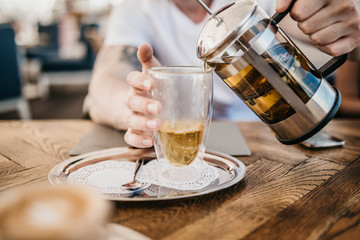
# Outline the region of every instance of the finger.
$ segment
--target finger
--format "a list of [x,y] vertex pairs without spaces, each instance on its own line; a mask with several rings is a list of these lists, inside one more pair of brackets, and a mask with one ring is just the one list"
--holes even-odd
[[153,87],[153,83],[152,78],[151,78],[145,74],[137,71],[133,71],[135,72],[130,72],[127,77],[127,80],[128,84],[134,88],[145,91],[151,91]]
[[134,129],[144,131],[155,131],[159,129],[160,127],[160,119],[158,118],[153,118],[142,115],[140,115],[133,113],[134,114],[129,114],[126,120],[126,123],[128,127]]
[[327,1],[325,0],[297,0],[294,5],[290,13],[290,16],[296,21],[300,21],[300,22],[304,21],[315,14],[316,13],[326,5]]
[[357,46],[356,40],[353,39],[355,38],[351,36],[347,36],[349,37],[342,38],[332,43],[325,45],[319,46],[321,45],[317,45],[317,48],[322,51],[334,57],[342,55],[351,51]]
[[161,110],[161,105],[159,101],[153,100],[153,99],[137,95],[129,95],[126,102],[128,108],[133,111],[136,112],[153,115],[157,115],[160,114]]
[[298,26],[299,28],[304,34],[309,35],[314,33],[331,25],[337,22],[339,22],[342,17],[341,15],[333,14],[329,14],[329,12],[325,7],[318,12],[309,18],[304,21],[300,22],[298,22]]
[[276,11],[279,12],[284,12],[289,6],[292,0],[277,0],[276,3]]
[[141,63],[143,67],[143,71],[146,72],[146,70],[152,67],[156,67],[161,65],[160,64],[153,55],[153,51],[152,47],[148,44],[142,44],[139,48],[137,54],[138,58]]
[[317,45],[327,45],[334,42],[343,37],[350,35],[353,31],[351,29],[346,27],[343,23],[339,22],[338,22],[327,27],[310,35],[310,39]]
[[129,128],[125,134],[124,139],[127,144],[140,148],[146,148],[150,147],[154,145],[154,141],[152,136],[144,135],[145,134],[141,131],[139,131]]
[[[294,4],[291,11],[291,14],[295,21],[296,20],[301,20],[299,19],[294,19],[299,17],[300,18],[304,20],[312,15],[324,6],[325,6],[326,2],[325,0],[319,0],[315,1],[311,0],[297,0]],[[288,9],[290,5],[293,0],[277,0],[276,3],[276,11],[279,12],[283,12]]]
[[340,22],[344,23],[346,28],[346,25],[350,24],[358,20],[359,16],[356,5],[352,0],[350,1],[345,0],[340,2],[338,1],[333,1],[321,9],[313,15],[304,21],[298,23],[298,27],[306,34],[312,34],[335,23]]

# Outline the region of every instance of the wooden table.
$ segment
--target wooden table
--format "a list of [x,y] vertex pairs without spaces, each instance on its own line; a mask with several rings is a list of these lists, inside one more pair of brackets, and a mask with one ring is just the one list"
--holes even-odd
[[[324,130],[346,140],[345,147],[341,148],[315,151],[306,149],[298,145],[290,146],[283,145],[277,141],[270,129],[260,122],[238,124],[253,153],[251,157],[240,157],[247,167],[246,176],[241,182],[225,190],[195,198],[162,202],[117,202],[112,221],[134,229],[154,239],[279,239],[360,239],[360,120],[334,120]],[[0,121],[0,191],[19,186],[27,185],[42,181],[47,181],[47,174],[54,165],[69,157],[68,152],[89,129],[93,123],[85,120],[56,120],[52,121]]]

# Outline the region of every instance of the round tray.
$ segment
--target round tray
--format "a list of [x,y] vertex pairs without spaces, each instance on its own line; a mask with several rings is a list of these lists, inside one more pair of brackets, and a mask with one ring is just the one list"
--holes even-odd
[[[139,191],[131,191],[131,194],[121,194],[117,192],[102,191],[102,189],[97,189],[105,195],[106,199],[118,201],[154,201],[187,198],[206,194],[230,187],[240,181],[245,176],[246,168],[242,162],[231,156],[223,153],[207,150],[203,159],[210,165],[216,167],[220,176],[208,185],[208,186],[198,190],[180,190],[163,187],[152,184],[147,186]],[[152,149],[115,148],[114,148],[103,150],[89,153],[70,158],[58,164],[51,169],[48,176],[50,183],[54,185],[61,184],[74,184],[74,182],[69,180],[68,176],[85,167],[94,164],[106,161],[134,162],[139,158],[145,159],[145,163],[150,160],[156,159],[155,151]],[[105,169],[96,170],[96,179],[106,178],[108,173]]]

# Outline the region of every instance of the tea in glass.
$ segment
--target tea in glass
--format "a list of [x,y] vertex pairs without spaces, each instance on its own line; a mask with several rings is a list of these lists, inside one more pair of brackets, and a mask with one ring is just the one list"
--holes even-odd
[[161,169],[162,176],[174,181],[182,181],[192,179],[199,176],[201,172],[201,166],[206,144],[207,137],[210,124],[212,109],[212,70],[204,70],[200,67],[158,67],[147,70],[149,74],[154,80],[154,87],[152,91],[152,98],[159,101],[162,106],[162,110],[159,116],[161,123],[161,127],[155,134],[155,148]]
[[169,163],[179,167],[188,165],[192,163],[195,159],[198,154],[202,140],[204,129],[205,128],[204,123],[188,120],[181,120],[172,124],[169,122],[163,122],[161,128],[158,132],[159,137],[161,146],[164,154]]

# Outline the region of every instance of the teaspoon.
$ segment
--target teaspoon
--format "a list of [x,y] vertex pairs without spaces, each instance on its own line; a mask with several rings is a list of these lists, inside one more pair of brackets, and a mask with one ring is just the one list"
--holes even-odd
[[127,190],[135,190],[140,189],[143,185],[143,183],[137,182],[136,179],[136,175],[137,173],[144,161],[143,159],[137,159],[136,162],[135,169],[133,177],[133,180],[130,182],[123,184],[122,187],[123,188]]

